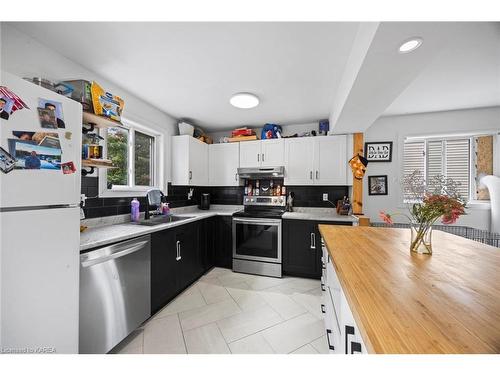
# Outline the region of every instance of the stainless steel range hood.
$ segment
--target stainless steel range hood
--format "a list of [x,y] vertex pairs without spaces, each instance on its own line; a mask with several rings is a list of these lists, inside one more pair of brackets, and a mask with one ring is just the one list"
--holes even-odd
[[272,167],[250,168],[238,168],[237,172],[240,178],[279,178],[283,178],[285,170],[284,166],[280,166],[276,167]]

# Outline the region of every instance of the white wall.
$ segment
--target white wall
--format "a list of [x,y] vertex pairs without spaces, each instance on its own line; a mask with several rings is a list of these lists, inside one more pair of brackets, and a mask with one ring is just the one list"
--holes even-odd
[[[391,163],[372,163],[368,165],[367,172],[364,179],[364,213],[376,222],[380,221],[378,214],[380,210],[392,212],[399,211],[404,213],[405,207],[402,203],[400,181],[402,174],[402,145],[405,137],[410,136],[462,133],[478,131],[495,130],[500,130],[500,107],[451,111],[399,116],[380,117],[365,133],[365,141],[393,141],[393,158]],[[489,230],[490,224],[490,211],[488,207],[472,207],[467,210],[468,215],[464,216],[458,221],[457,225],[464,225]],[[369,196],[367,192],[368,188],[368,179],[369,175],[388,175],[388,196]],[[495,168],[500,164],[500,160],[498,151],[495,156]],[[404,221],[404,219],[394,218],[398,221]]]
[[123,98],[125,102],[123,117],[142,124],[151,128],[163,135],[165,151],[165,158],[163,172],[163,182],[165,186],[170,179],[171,160],[170,145],[170,136],[176,134],[177,128],[175,119],[137,97],[132,93],[125,91],[118,85],[111,82],[58,53],[9,24],[1,23],[1,53],[0,68],[21,77],[42,77],[56,82],[67,79],[77,79],[94,80],[107,90]]
[[[309,132],[313,130],[318,132],[319,128],[319,121],[315,122],[302,124],[294,124],[282,125],[282,131],[283,136],[289,136],[298,133],[299,135],[304,132]],[[220,138],[225,137],[230,137],[231,134],[231,130],[226,130],[224,131],[211,132],[207,133],[214,139],[214,143],[219,143]],[[261,131],[262,127],[256,128],[252,127],[255,131],[260,140]]]

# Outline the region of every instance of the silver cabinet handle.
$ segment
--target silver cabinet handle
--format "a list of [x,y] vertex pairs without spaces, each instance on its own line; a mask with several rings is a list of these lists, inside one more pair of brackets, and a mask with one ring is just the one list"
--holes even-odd
[[176,261],[177,261],[181,260],[180,249],[180,243],[179,239],[176,243],[176,252],[177,250],[176,257]]
[[238,181],[238,173],[235,173],[235,181]]
[[189,180],[192,180],[192,171],[189,171]]
[[310,178],[312,181],[313,177],[313,173],[314,172],[310,171]]
[[310,248],[312,249],[316,249],[316,246],[315,233],[312,232],[310,235],[311,235],[311,243]]
[[264,153],[262,153],[262,162],[264,162]]
[[316,179],[319,179],[319,173],[320,172],[316,171]]
[[257,159],[259,163],[260,160],[260,154],[257,154]]

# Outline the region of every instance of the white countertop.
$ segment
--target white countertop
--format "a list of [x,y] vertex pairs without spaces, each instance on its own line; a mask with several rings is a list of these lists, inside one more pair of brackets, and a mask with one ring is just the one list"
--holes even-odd
[[[80,234],[80,251],[89,249],[132,238],[169,228],[174,227],[210,217],[220,215],[227,215],[229,216],[243,208],[242,206],[211,205],[210,210],[201,210],[194,206],[184,207],[171,210],[177,216],[184,216],[191,217],[190,219],[169,223],[161,224],[154,226],[147,226],[139,225],[128,222],[115,223],[128,215],[123,215],[117,218],[102,218],[98,220],[89,219],[85,225],[89,224],[89,228]],[[101,224],[96,226],[96,222]],[[101,223],[111,223],[106,225]]]
[[[160,224],[153,226],[146,226],[134,224],[128,222],[130,215],[124,215],[91,219],[81,222],[89,228],[80,234],[80,251],[98,247],[147,234],[214,216],[221,215],[231,216],[236,212],[242,210],[244,206],[224,205],[212,205],[210,210],[201,210],[194,206],[171,209],[176,216],[186,216],[190,219],[170,223]],[[328,222],[357,222],[357,217],[349,215],[347,216],[337,214],[334,208],[313,208],[295,207],[293,212],[287,212],[283,215],[283,219],[309,220]]]
[[324,208],[294,207],[294,211],[285,213],[282,218],[285,219],[308,220],[321,221],[344,222],[357,222],[358,220],[355,216],[351,215],[339,215],[334,208]]

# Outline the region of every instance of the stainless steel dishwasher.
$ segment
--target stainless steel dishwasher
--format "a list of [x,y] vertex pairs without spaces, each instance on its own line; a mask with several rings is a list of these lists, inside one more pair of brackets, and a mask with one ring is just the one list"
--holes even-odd
[[80,296],[79,353],[107,353],[142,323],[150,317],[150,277],[151,247],[150,236],[148,235],[89,251],[80,255]]

